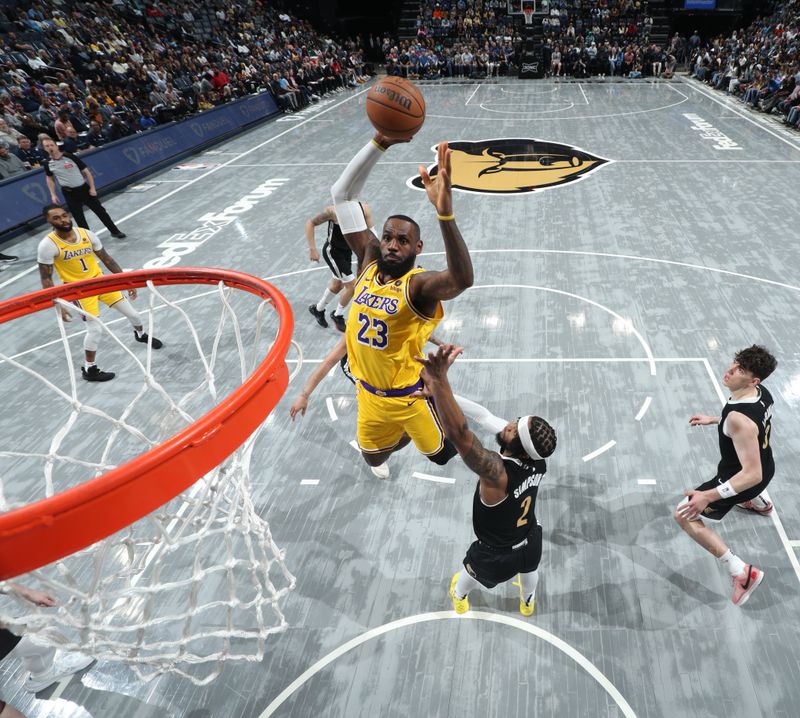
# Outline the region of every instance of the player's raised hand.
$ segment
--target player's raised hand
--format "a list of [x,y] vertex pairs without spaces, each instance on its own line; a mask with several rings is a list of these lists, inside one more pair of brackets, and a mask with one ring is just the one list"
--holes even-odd
[[717,424],[720,418],[714,416],[701,415],[697,414],[690,417],[689,422],[690,426],[708,425]]
[[398,139],[390,138],[386,136],[379,132],[376,132],[373,138],[373,141],[383,148],[387,149],[393,145],[407,143],[411,141],[411,138],[403,139]]
[[68,310],[64,306],[59,306],[60,311],[62,320],[67,323],[72,321],[72,316]]
[[420,164],[419,169],[420,177],[429,199],[436,208],[437,212],[440,216],[449,216],[453,214],[452,197],[452,187],[451,183],[452,167],[451,153],[446,142],[440,142],[437,148],[437,170],[435,176],[431,177],[426,168]]

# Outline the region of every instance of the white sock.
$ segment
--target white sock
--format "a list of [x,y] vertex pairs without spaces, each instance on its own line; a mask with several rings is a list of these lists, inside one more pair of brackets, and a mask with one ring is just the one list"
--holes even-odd
[[744,574],[746,569],[746,564],[738,557],[734,555],[729,548],[723,556],[719,557],[719,561],[727,568],[731,576],[734,577],[740,576]]
[[326,288],[321,298],[316,306],[317,311],[323,311],[328,303],[337,295]]
[[90,362],[86,361],[84,365],[84,367],[87,371],[92,367],[96,365],[96,362]]
[[521,593],[526,604],[530,604],[533,599],[538,583],[539,578],[538,571],[534,571],[520,574]]
[[480,586],[479,582],[470,575],[466,570],[462,570],[459,574],[455,590],[456,598],[460,600],[466,597],[470,591]]
[[338,316],[344,316],[344,312],[346,307],[344,306],[340,303],[338,303],[336,309],[334,310],[334,314]]

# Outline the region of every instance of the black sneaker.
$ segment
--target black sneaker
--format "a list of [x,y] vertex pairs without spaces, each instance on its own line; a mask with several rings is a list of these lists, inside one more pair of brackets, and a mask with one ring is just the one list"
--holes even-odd
[[326,328],[329,326],[325,317],[325,312],[317,309],[315,304],[311,304],[308,309],[310,313],[314,316],[317,322],[321,327]]
[[[148,334],[144,333],[138,334],[134,330],[134,335],[137,342],[146,343],[148,342]],[[153,349],[160,349],[164,344],[157,338],[153,337],[151,340]]]
[[114,379],[115,375],[114,373],[101,371],[96,365],[92,365],[88,370],[84,367],[81,367],[82,374],[82,378],[87,381],[94,382],[105,382]]
[[126,234],[120,231],[116,231],[118,232],[112,233],[112,237],[119,239],[124,239],[128,236]]
[[345,332],[346,328],[346,321],[344,316],[338,315],[333,312],[331,312],[330,316],[336,328],[341,332]]
[[7,255],[0,253],[0,262],[7,263],[12,263],[18,261],[18,257],[17,256]]

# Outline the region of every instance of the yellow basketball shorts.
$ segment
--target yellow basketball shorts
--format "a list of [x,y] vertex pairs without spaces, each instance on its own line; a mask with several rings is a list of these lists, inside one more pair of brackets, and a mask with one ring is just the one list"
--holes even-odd
[[74,300],[72,303],[79,307],[89,314],[95,316],[99,316],[99,301],[102,301],[106,306],[110,307],[125,298],[122,292],[118,291],[115,291],[89,297],[85,297],[79,300]]
[[405,397],[380,397],[369,392],[357,382],[358,417],[357,424],[357,439],[360,449],[365,453],[378,453],[392,449],[399,443],[404,433],[408,434],[420,452],[430,457],[443,449],[445,438],[444,432],[432,402],[423,398]]

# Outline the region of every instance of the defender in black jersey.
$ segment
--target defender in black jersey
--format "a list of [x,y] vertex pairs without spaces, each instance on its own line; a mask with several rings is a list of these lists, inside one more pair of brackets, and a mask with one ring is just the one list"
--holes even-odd
[[[450,593],[456,613],[465,613],[469,608],[467,593],[480,585],[490,588],[520,575],[520,612],[526,616],[532,615],[542,547],[542,530],[535,516],[535,506],[539,485],[546,472],[546,460],[556,448],[556,433],[545,420],[536,416],[526,416],[510,423],[494,416],[481,406],[453,394],[447,378],[447,371],[454,358],[455,350],[451,345],[443,345],[425,361],[422,376],[426,394],[433,398],[447,438],[453,442],[464,461],[479,477],[473,500],[473,526],[477,539],[469,548],[463,562],[465,571],[456,572],[451,581]],[[501,453],[486,450],[468,426],[465,416],[495,434]]]
[[[326,239],[321,253],[333,276],[318,303],[309,306],[309,312],[313,315],[320,326],[325,327],[329,326],[325,314],[325,307],[337,294],[339,295],[337,307],[329,316],[339,331],[345,332],[345,308],[352,298],[355,280],[355,275],[352,268],[353,254],[340,229],[333,206],[327,206],[318,214],[307,221],[305,227],[310,259],[319,263],[320,255],[317,249],[314,235],[316,227],[327,222],[328,226]],[[367,225],[372,228],[372,219],[370,210],[366,203],[361,203]]]
[[773,400],[769,391],[761,384],[777,367],[776,359],[763,347],[754,345],[737,353],[732,364],[723,376],[723,384],[732,392],[720,416],[693,415],[689,422],[691,426],[718,424],[720,459],[715,477],[692,491],[686,491],[684,500],[676,508],[675,519],[689,536],[722,562],[729,571],[733,582],[733,604],[742,605],[763,579],[763,572],[734,555],[718,534],[704,524],[702,520],[719,521],[736,505],[760,513],[768,513],[772,507],[760,494],[766,489],[774,474],[774,464],[771,443]]

